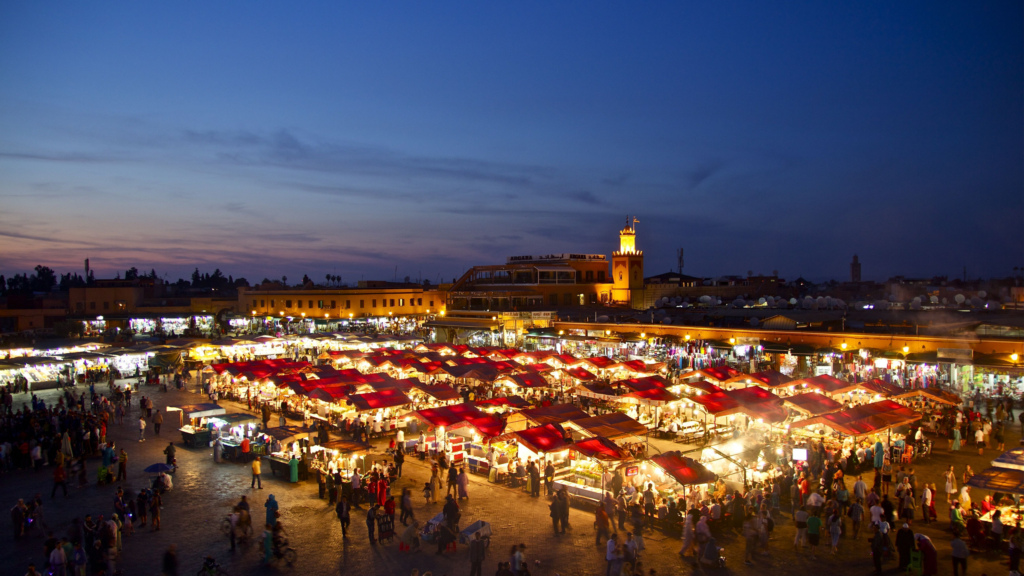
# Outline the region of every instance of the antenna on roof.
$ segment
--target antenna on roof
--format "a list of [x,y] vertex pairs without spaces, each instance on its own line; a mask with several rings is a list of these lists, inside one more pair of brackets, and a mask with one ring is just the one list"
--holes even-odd
[[684,266],[684,249],[680,247],[677,250],[677,259],[678,273],[682,276],[682,270]]

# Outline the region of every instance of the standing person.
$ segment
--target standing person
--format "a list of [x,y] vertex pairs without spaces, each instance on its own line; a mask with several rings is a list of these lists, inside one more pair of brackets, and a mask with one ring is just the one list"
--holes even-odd
[[482,563],[485,557],[486,549],[484,541],[482,540],[479,532],[474,534],[474,538],[470,543],[470,552],[471,572],[470,576],[482,576]]
[[279,506],[274,495],[270,494],[265,504],[266,512],[266,524],[273,526],[277,523],[279,515]]
[[176,552],[176,544],[171,544],[166,552],[164,553],[162,563],[162,576],[178,576],[178,562]]
[[530,465],[529,471],[530,479],[531,497],[540,497],[540,479],[541,477],[539,463],[535,462]]
[[910,561],[911,553],[915,547],[914,534],[908,524],[904,523],[901,529],[897,531],[895,542],[895,547],[897,548],[899,559],[899,571],[906,571]]
[[401,495],[400,508],[401,509],[400,520],[404,526],[408,525],[407,520],[414,520],[414,515],[413,513],[411,489],[407,488],[404,488]]
[[874,523],[872,526],[873,533],[870,545],[873,563],[876,574],[882,574],[882,564],[884,556],[886,552],[888,542],[879,525]]
[[448,470],[447,477],[447,487],[446,496],[448,495],[457,494],[458,472],[453,461],[452,461]]
[[852,521],[853,537],[855,541],[858,537],[862,525],[864,514],[864,509],[859,498],[850,506],[848,513]]
[[947,471],[943,474],[945,481],[945,490],[947,497],[947,503],[952,502],[952,496],[956,491],[956,476],[954,470],[954,466],[950,465]]
[[252,473],[252,477],[251,488],[255,488],[262,489],[261,474],[261,459],[258,455],[253,458],[251,466]]
[[163,422],[163,416],[158,408],[155,413],[152,419],[154,426],[154,432],[156,436],[160,436],[160,429]]
[[64,497],[68,497],[66,477],[64,466],[58,465],[54,467],[53,480],[53,487],[51,493],[51,500],[55,495],[56,491],[58,487],[62,488]]
[[116,481],[126,480],[127,478],[126,468],[128,459],[126,451],[122,448],[118,456],[118,471]]
[[155,531],[159,531],[161,527],[161,516],[162,498],[159,491],[155,491],[149,501],[150,507],[151,524]]
[[438,470],[436,468],[432,470],[432,475],[429,482],[430,493],[428,499],[429,502],[433,503],[437,503],[439,498],[439,493],[441,485],[441,480],[438,474]]
[[[601,546],[601,542],[602,536],[610,542],[613,538],[610,532],[610,520],[603,506],[598,506],[595,512],[596,546]],[[552,502],[551,507],[553,516],[559,514],[557,510],[557,502]],[[558,532],[557,527],[558,519],[553,517],[553,522],[556,533]]]
[[742,526],[742,533],[745,541],[744,560],[744,564],[748,565],[752,565],[758,542],[759,532],[757,528],[755,516],[753,511],[747,511]]
[[[977,446],[979,455],[983,455],[984,445],[985,447],[985,434],[982,428],[978,428],[974,433],[976,446]],[[954,563],[954,573],[956,568]],[[964,560],[966,563],[966,556]]]
[[374,531],[375,527],[377,504],[371,501],[365,518],[365,521],[367,528],[369,540],[371,545],[375,545],[376,543]]
[[840,510],[835,510],[831,516],[828,523],[829,533],[831,537],[831,553],[834,555],[838,553],[838,546],[840,538],[842,534],[842,518]]
[[458,498],[461,499],[468,499],[468,486],[469,482],[465,467],[463,467],[460,471],[457,478]]
[[958,576],[960,573],[960,568],[965,576],[967,573],[967,559],[970,553],[968,546],[961,538],[958,532],[951,541],[952,555],[953,575]]
[[793,516],[796,529],[796,533],[793,544],[794,550],[799,553],[801,546],[807,546],[807,530],[809,515],[806,510],[806,506],[801,506]]
[[823,523],[818,512],[816,512],[808,517],[806,530],[807,538],[811,548],[811,558],[816,558],[816,553],[817,547],[820,541],[820,533]]
[[351,504],[350,497],[346,496],[338,502],[335,509],[337,517],[338,517],[343,535],[343,538],[347,538],[347,530],[350,524],[350,516]]
[[145,429],[147,424],[144,417],[140,415],[138,423],[139,433],[139,442],[143,442],[145,440],[144,435]]
[[404,449],[400,444],[395,453],[394,460],[398,479],[402,477],[402,471],[405,458],[405,454]]

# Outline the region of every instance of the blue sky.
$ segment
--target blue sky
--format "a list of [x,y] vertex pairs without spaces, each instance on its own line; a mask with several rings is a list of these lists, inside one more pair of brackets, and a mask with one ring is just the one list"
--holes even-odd
[[866,277],[881,279],[897,274],[1006,275],[1024,262],[1024,10],[1019,2],[557,3],[339,3],[335,2],[19,3],[0,4],[0,272],[17,272],[41,262],[62,270],[78,269],[86,256],[103,276],[133,265],[181,277],[197,267],[249,277],[339,274],[346,280],[402,276],[451,279],[472,265],[501,262],[507,255],[569,251],[610,253],[626,214],[638,215],[638,238],[651,275],[674,267],[676,247],[686,248],[686,273],[703,276],[778,270],[784,277],[846,278],[851,255],[859,253]]

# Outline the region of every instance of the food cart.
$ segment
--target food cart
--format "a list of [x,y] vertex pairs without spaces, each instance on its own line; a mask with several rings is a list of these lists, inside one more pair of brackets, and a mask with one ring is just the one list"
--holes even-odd
[[244,439],[253,437],[260,423],[260,416],[246,413],[227,413],[222,415],[209,417],[208,422],[212,438],[219,438],[223,447],[223,457],[227,459],[239,459],[241,450],[241,444]]
[[701,464],[691,458],[684,456],[678,451],[672,451],[651,457],[646,464],[641,466],[641,473],[645,475],[644,480],[654,483],[656,489],[661,496],[672,499],[685,497],[695,490],[700,491],[701,499],[705,496],[716,479],[716,475]]
[[299,462],[299,480],[305,480],[308,476],[310,440],[311,435],[316,431],[312,428],[301,426],[288,425],[265,429],[263,433],[269,436],[281,444],[281,450],[269,454],[265,459],[270,465],[272,473],[275,477],[280,470],[286,478],[290,476],[290,461],[294,456]]
[[193,448],[203,446],[208,447],[211,440],[211,430],[213,426],[209,422],[209,417],[227,414],[223,407],[213,403],[202,403],[189,405],[167,406],[166,412],[179,412],[179,423],[184,445]]

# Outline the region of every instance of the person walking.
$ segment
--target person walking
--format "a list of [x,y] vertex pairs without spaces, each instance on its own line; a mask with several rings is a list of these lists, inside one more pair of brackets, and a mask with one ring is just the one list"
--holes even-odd
[[53,477],[53,487],[51,493],[51,499],[54,498],[57,488],[60,487],[63,491],[64,498],[68,496],[66,477],[64,466],[60,465],[56,465],[54,470]]
[[895,546],[897,550],[899,559],[899,570],[902,572],[907,570],[910,562],[911,552],[913,551],[915,543],[913,531],[910,529],[909,524],[904,523],[901,528],[897,531],[895,539]]
[[[602,537],[606,538],[610,542],[613,538],[610,532],[610,520],[603,506],[598,506],[595,512],[596,546],[602,545]],[[554,528],[557,534],[557,519],[553,516],[559,514],[557,507],[557,502],[552,502],[551,506],[552,510]]]
[[144,417],[140,415],[138,423],[139,433],[139,442],[143,442],[145,440],[144,435],[145,430],[147,425]]
[[969,548],[965,542],[961,538],[959,534],[956,534],[951,542],[952,554],[953,576],[959,576],[961,569],[964,576],[967,574],[967,559],[970,553]]
[[122,448],[118,456],[118,471],[116,481],[127,480],[127,475],[126,470],[128,458],[126,451]]
[[471,572],[470,576],[482,576],[482,563],[485,557],[486,551],[485,542],[481,539],[481,535],[478,531],[470,543],[470,552]]
[[375,534],[375,530],[376,512],[378,507],[376,503],[371,502],[365,518],[369,540],[371,545],[376,545]]
[[347,530],[350,524],[350,516],[351,504],[350,497],[346,496],[345,498],[341,499],[335,507],[335,511],[340,523],[343,536],[343,538],[347,538]]
[[414,520],[414,517],[412,503],[412,493],[410,488],[404,488],[402,492],[400,503],[400,508],[401,512],[400,516],[400,520],[404,526],[407,526],[409,520]]
[[166,552],[164,553],[162,561],[162,569],[161,576],[178,576],[178,568],[177,549],[175,544],[171,544]]
[[831,539],[831,554],[837,554],[839,541],[842,534],[842,517],[840,511],[836,509],[829,519],[828,526]]
[[400,445],[396,450],[394,457],[394,461],[398,478],[402,478],[402,473],[403,465],[405,460],[405,456],[404,449]]
[[796,533],[793,544],[794,550],[799,553],[801,547],[807,545],[807,530],[809,515],[806,510],[806,506],[801,506],[793,516],[796,529]]
[[270,494],[265,504],[266,512],[266,523],[272,526],[276,525],[279,514],[279,505],[274,495]]
[[251,465],[252,475],[252,479],[251,488],[255,488],[262,489],[261,476],[261,459],[258,455],[254,457]]
[[160,429],[163,422],[163,416],[158,408],[152,418],[154,428],[154,432],[156,436],[160,436]]
[[468,499],[468,487],[469,481],[465,466],[460,471],[457,478],[457,489],[458,499]]

